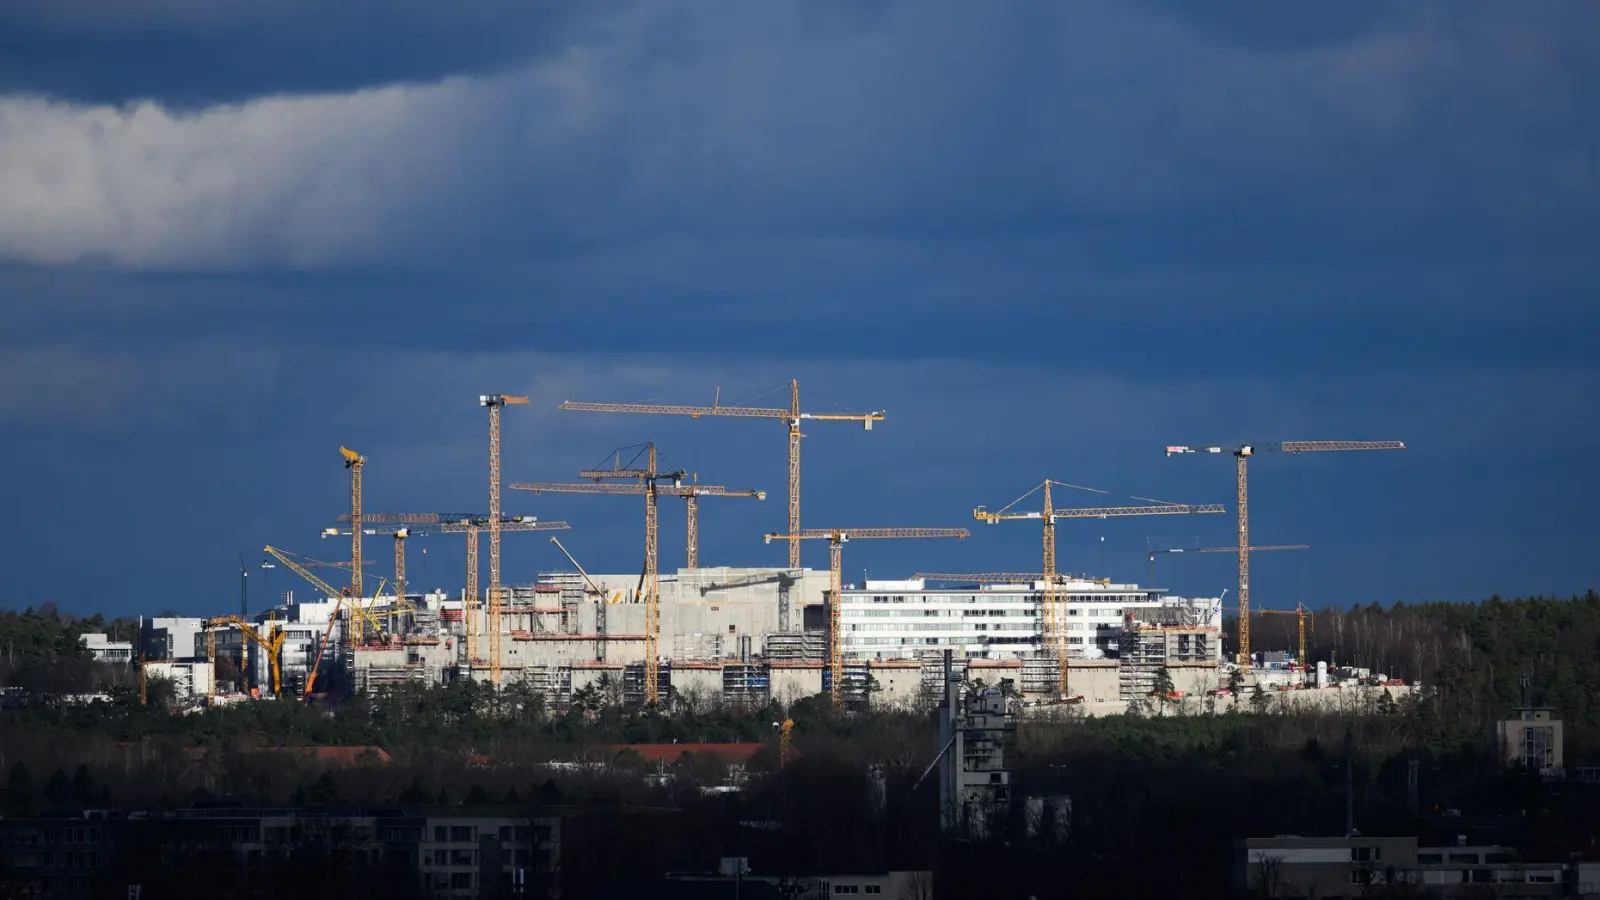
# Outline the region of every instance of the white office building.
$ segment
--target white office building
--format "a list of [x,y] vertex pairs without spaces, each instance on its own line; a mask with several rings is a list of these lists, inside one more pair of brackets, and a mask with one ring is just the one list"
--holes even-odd
[[[957,656],[984,659],[1026,658],[1042,655],[1041,607],[1043,583],[931,586],[924,580],[868,581],[864,587],[846,586],[841,610],[845,657],[852,660],[880,660],[914,658],[951,648]],[[1056,608],[1071,657],[1085,659],[1115,658],[1126,615],[1145,618],[1177,604],[1211,606],[1212,601],[1191,601],[1164,597],[1162,590],[1073,578],[1056,586]]]
[[207,652],[204,640],[204,624],[202,619],[197,617],[157,617],[148,619],[140,618],[140,646],[148,660],[183,660],[206,659]]
[[92,659],[101,662],[128,664],[133,658],[133,642],[111,641],[106,633],[85,633],[79,637]]

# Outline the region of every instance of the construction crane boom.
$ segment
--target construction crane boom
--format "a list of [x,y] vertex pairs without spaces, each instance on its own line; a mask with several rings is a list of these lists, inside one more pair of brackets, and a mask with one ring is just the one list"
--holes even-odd
[[829,541],[830,560],[829,633],[829,652],[830,692],[833,704],[838,707],[843,700],[842,569],[842,545],[851,539],[924,539],[943,538],[964,539],[971,535],[967,529],[949,528],[903,527],[898,528],[824,529],[808,529],[787,533],[771,533],[764,535],[764,542],[769,543],[774,540],[825,539]]
[[[337,589],[310,572],[307,568],[287,556],[284,551],[269,545],[263,550],[316,588],[324,597],[337,600],[342,597],[353,597],[353,588]],[[362,604],[351,602],[351,642],[359,642],[356,622],[365,622],[373,627],[376,633],[380,633],[382,628],[381,623],[371,610]],[[323,536],[334,536],[325,531]]]
[[[267,658],[273,696],[280,697],[282,693],[281,682],[281,662],[279,655],[287,634],[283,630],[274,631],[270,637],[263,635],[238,616],[227,616],[225,621],[237,627],[243,634],[260,648]],[[217,620],[211,620],[208,625]]]
[[[766,492],[758,490],[732,490],[720,485],[683,484],[676,481],[671,485],[657,484],[655,490],[656,494],[682,497],[686,504],[686,568],[699,569],[699,527],[698,502],[700,497],[726,497],[766,499]],[[541,493],[601,494],[612,495],[643,495],[650,489],[642,482],[637,484],[585,483],[512,483],[510,489]],[[645,478],[644,469],[619,468],[609,470],[589,470],[579,473],[579,478]],[[663,473],[659,477],[664,478],[670,475],[687,473]]]
[[337,622],[344,597],[342,593],[335,601],[335,606],[325,627],[324,633],[319,642],[318,651],[306,681],[302,696],[302,700],[309,700],[313,692],[314,684],[319,672],[334,627]]
[[[1155,560],[1157,554],[1194,553],[1199,554],[1222,553],[1237,553],[1239,548],[1232,546],[1217,547],[1167,548],[1147,548],[1149,586],[1153,587],[1155,583]],[[1246,548],[1250,553],[1309,549],[1309,545],[1299,544],[1295,545],[1259,545]]]
[[604,592],[593,580],[577,560],[558,539],[552,536],[550,540],[562,553],[576,569],[593,594],[604,596]]
[[[798,534],[800,530],[800,440],[804,436],[800,430],[802,421],[851,421],[863,423],[866,430],[871,430],[872,423],[884,420],[884,412],[822,414],[804,413],[800,407],[800,394],[797,380],[791,380],[791,402],[789,408],[747,407],[711,406],[623,403],[596,403],[564,401],[557,409],[575,411],[685,415],[693,418],[708,417],[734,417],[780,419],[788,424],[788,534]],[[798,538],[789,541],[789,569],[800,569],[800,543]]]
[[[977,520],[993,525],[1001,521],[1040,520],[1043,528],[1042,541],[1041,605],[1042,639],[1045,652],[1055,652],[1058,665],[1057,695],[1063,700],[1070,696],[1070,674],[1069,651],[1063,623],[1059,622],[1056,598],[1058,580],[1056,553],[1056,522],[1063,519],[1128,517],[1139,516],[1220,513],[1226,510],[1219,504],[1190,505],[1167,503],[1129,507],[1091,507],[1058,509],[1054,506],[1051,490],[1053,486],[1081,489],[1076,486],[1047,479],[1000,510],[991,512],[984,506],[977,506],[972,513]],[[1010,509],[1037,491],[1042,491],[1042,511],[1010,512]],[[1086,488],[1100,494],[1106,492]]]
[[1248,458],[1259,452],[1284,452],[1288,453],[1381,450],[1403,450],[1406,445],[1401,441],[1282,441],[1251,444],[1215,445],[1167,445],[1166,456],[1202,453],[1211,454],[1231,454],[1235,457],[1237,534],[1238,602],[1240,607],[1238,665],[1247,674],[1250,669],[1250,550],[1248,519]]

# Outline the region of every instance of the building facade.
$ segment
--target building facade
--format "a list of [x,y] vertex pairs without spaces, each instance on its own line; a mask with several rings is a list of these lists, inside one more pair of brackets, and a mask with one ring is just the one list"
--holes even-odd
[[1565,774],[1563,724],[1549,708],[1523,708],[1515,711],[1512,716],[1496,723],[1497,748],[1502,762],[1507,765],[1524,765],[1544,776],[1558,778]]
[[204,659],[207,653],[204,641],[204,621],[196,617],[158,617],[147,619],[141,617],[139,645],[147,660],[177,660]]
[[1270,897],[1354,898],[1371,896],[1374,890],[1396,885],[1417,886],[1438,897],[1499,897],[1552,898],[1568,896],[1578,871],[1564,862],[1532,863],[1520,859],[1514,850],[1499,846],[1470,846],[1463,840],[1452,846],[1420,847],[1416,837],[1318,837],[1282,836],[1247,839],[1235,847],[1235,882],[1238,887]]
[[95,661],[117,664],[128,664],[134,659],[133,642],[111,641],[105,633],[84,633],[80,639],[86,649]]
[[[912,659],[950,648],[958,657],[978,659],[1027,658],[1041,655],[1043,584],[987,584],[962,587],[930,586],[926,580],[868,581],[864,587],[844,589],[841,618],[846,659],[855,660]],[[1077,579],[1066,581],[1056,587],[1056,611],[1072,659],[1115,659],[1126,619],[1156,618],[1176,606],[1203,605],[1208,623],[1218,601],[1192,601],[1167,597],[1158,589]],[[1214,612],[1220,625],[1220,608]]]
[[314,846],[353,865],[379,871],[408,873],[435,896],[462,899],[510,894],[548,898],[559,897],[560,819],[551,817],[509,816],[498,810],[479,815],[464,811],[257,808],[218,804],[137,817],[91,813],[69,818],[0,820],[0,895],[8,888],[72,900],[95,895],[96,882],[117,875],[125,878],[138,860],[118,859],[118,851],[133,847],[156,867],[178,865],[196,855],[223,860],[222,865],[272,864],[298,848]]

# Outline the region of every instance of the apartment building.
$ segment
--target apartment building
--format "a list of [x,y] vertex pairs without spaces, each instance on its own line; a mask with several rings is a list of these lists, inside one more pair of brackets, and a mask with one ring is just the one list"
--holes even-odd
[[1522,860],[1514,850],[1499,846],[1471,846],[1463,838],[1448,846],[1420,846],[1416,837],[1321,837],[1281,836],[1270,838],[1251,838],[1235,845],[1235,886],[1272,897],[1354,898],[1371,896],[1375,888],[1391,885],[1415,885],[1438,897],[1554,898],[1567,896],[1576,878],[1576,869],[1564,862],[1536,863]]
[[256,808],[217,802],[159,814],[86,814],[69,818],[0,820],[0,894],[10,887],[73,900],[90,896],[96,877],[110,870],[122,848],[138,848],[159,866],[181,865],[199,849],[206,856],[234,860],[230,865],[262,863],[307,846],[315,846],[375,872],[410,872],[436,896],[464,900],[513,892],[529,897],[559,897],[560,819],[506,815],[503,810],[385,810],[282,808]]

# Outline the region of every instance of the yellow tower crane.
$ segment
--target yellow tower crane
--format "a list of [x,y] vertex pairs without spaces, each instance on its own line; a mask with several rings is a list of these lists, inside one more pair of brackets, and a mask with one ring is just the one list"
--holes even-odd
[[529,397],[497,394],[479,395],[479,405],[489,410],[489,506],[488,523],[490,551],[490,581],[488,589],[488,612],[490,681],[496,688],[501,684],[501,633],[502,625],[501,562],[501,409],[508,405],[526,405],[530,403]]
[[671,491],[681,490],[687,473],[681,470],[659,472],[655,444],[649,442],[642,451],[646,458],[646,468],[625,467],[619,464],[610,469],[586,470],[579,476],[596,479],[609,478],[638,479],[638,485],[572,484],[512,484],[511,489],[541,492],[602,493],[643,495],[645,499],[645,557],[642,592],[645,609],[645,699],[647,704],[654,705],[659,701],[659,570],[658,547],[658,482],[671,482]]
[[[340,452],[345,466],[350,473],[351,509],[350,513],[352,546],[351,557],[351,592],[354,608],[359,609],[365,607],[362,579],[363,575],[362,534],[363,473],[366,457],[341,445]],[[362,639],[360,617],[352,616],[352,639],[359,644]]]
[[829,633],[829,653],[830,693],[835,707],[842,703],[843,694],[842,575],[842,548],[844,543],[853,539],[921,539],[944,538],[964,539],[970,535],[969,530],[956,528],[912,528],[808,529],[787,534],[770,533],[763,536],[766,543],[776,540],[825,539],[829,541],[830,558]]
[[[355,600],[354,587],[343,589],[335,588],[315,575],[305,566],[290,558],[286,552],[269,545],[264,548],[266,552],[314,587],[327,599],[336,600],[347,597],[351,599],[351,634],[347,637],[354,644],[359,643],[357,622],[364,622],[373,627],[375,635],[382,632],[381,622],[368,607]],[[323,536],[332,536],[326,529]]]
[[[797,380],[791,382],[791,402],[788,408],[721,407],[719,396],[712,406],[697,406],[629,403],[597,403],[564,401],[557,409],[580,411],[684,415],[692,417],[734,417],[780,419],[788,424],[788,534],[800,533],[800,440],[804,436],[800,430],[802,420],[863,422],[866,430],[871,430],[872,424],[884,420],[884,412],[820,414],[802,413],[800,406],[800,394]],[[798,538],[789,541],[789,569],[800,569],[800,544]]]
[[1309,664],[1309,660],[1307,654],[1306,621],[1313,613],[1298,602],[1294,610],[1261,609],[1255,612],[1261,615],[1291,615],[1296,616],[1298,623],[1298,662],[1302,670],[1302,683],[1304,683]]
[[1249,630],[1250,588],[1249,563],[1251,552],[1248,523],[1247,461],[1257,452],[1284,452],[1288,453],[1406,449],[1402,441],[1300,441],[1234,445],[1167,445],[1166,456],[1200,453],[1216,454],[1231,453],[1236,459],[1237,530],[1238,600],[1240,609],[1238,645],[1238,664],[1246,674],[1250,669],[1250,634]]
[[[1056,566],[1056,520],[1071,518],[1101,518],[1158,515],[1224,513],[1222,505],[1188,505],[1164,503],[1148,506],[1055,509],[1050,488],[1054,486],[1080,488],[1048,479],[998,511],[990,512],[983,505],[974,509],[973,514],[977,520],[992,524],[1008,520],[1040,520],[1043,526],[1043,560],[1041,608],[1043,647],[1056,656],[1058,665],[1058,696],[1063,699],[1070,696],[1069,656],[1064,626],[1058,619],[1056,596],[1058,581]],[[1036,492],[1043,490],[1043,510],[1039,512],[1008,512],[1011,508]]]

